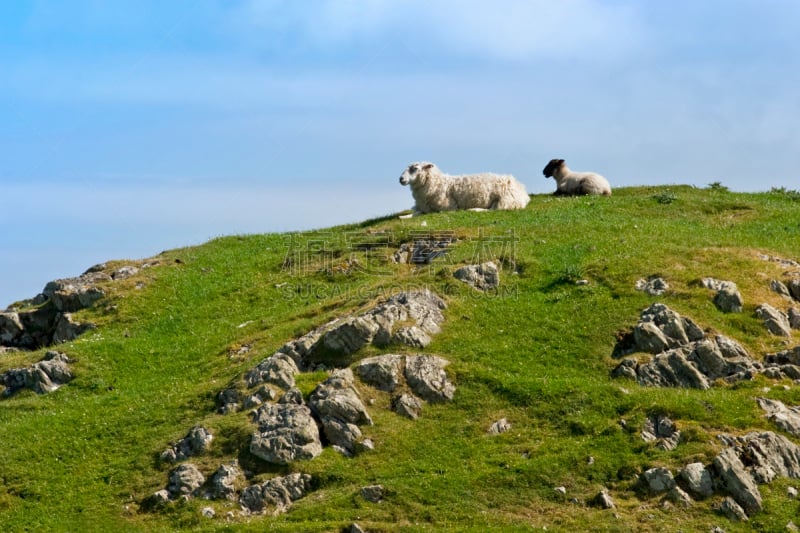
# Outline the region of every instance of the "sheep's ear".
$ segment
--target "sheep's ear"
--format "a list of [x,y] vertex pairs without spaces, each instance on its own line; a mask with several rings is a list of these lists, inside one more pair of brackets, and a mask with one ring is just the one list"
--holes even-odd
[[421,168],[424,170],[429,170],[434,167],[434,164],[430,163],[428,163]]
[[559,159],[558,158],[557,163],[559,166],[564,164],[565,162],[565,160],[563,159]]

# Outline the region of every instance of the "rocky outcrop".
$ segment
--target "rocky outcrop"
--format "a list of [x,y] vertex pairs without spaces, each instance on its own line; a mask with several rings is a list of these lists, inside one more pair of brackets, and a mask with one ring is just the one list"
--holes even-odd
[[495,289],[499,286],[500,280],[498,266],[493,262],[489,261],[481,264],[464,266],[456,270],[452,275],[457,279],[469,285],[478,290],[487,291]]
[[509,421],[505,418],[501,418],[490,425],[488,432],[489,435],[498,435],[507,432],[511,430],[512,426]]
[[338,371],[315,389],[309,397],[308,403],[311,410],[321,423],[324,435],[334,448],[348,456],[355,454],[357,446],[362,437],[359,425],[372,425],[372,420],[354,387],[352,370],[344,369]]
[[743,300],[737,286],[734,282],[730,281],[719,280],[714,278],[702,278],[701,285],[706,288],[717,292],[716,293],[713,300],[716,307],[724,312],[741,312],[743,307]]
[[644,424],[641,434],[642,439],[648,442],[656,443],[657,447],[663,450],[668,451],[675,449],[680,442],[681,434],[672,420],[666,416],[662,415],[649,416]]
[[642,312],[640,320],[631,332],[622,336],[616,346],[613,355],[618,355],[639,352],[647,352],[655,355],[649,360],[642,362],[632,358],[623,360],[612,372],[614,377],[624,376],[634,379],[642,385],[707,389],[714,380],[721,379],[730,382],[749,379],[763,370],[762,365],[752,359],[744,348],[734,340],[721,335],[706,339],[702,330],[690,319],[683,317],[663,304],[653,304]]
[[637,291],[641,291],[652,296],[658,296],[663,294],[670,289],[669,284],[662,278],[658,276],[652,276],[646,279],[643,278],[636,281],[634,287]]
[[405,377],[409,386],[414,393],[426,401],[434,403],[452,400],[455,392],[455,387],[449,379],[444,369],[450,363],[441,357],[430,355],[406,356]]
[[198,468],[193,464],[185,463],[172,470],[169,475],[168,485],[166,489],[170,500],[183,496],[187,497],[196,495],[200,488],[205,482],[205,478]]
[[766,413],[766,417],[780,429],[796,437],[800,437],[800,407],[794,406],[790,407],[779,401],[765,398],[757,398],[757,403]]
[[295,501],[300,499],[312,490],[312,479],[310,475],[298,473],[293,473],[286,476],[273,478],[262,483],[250,486],[243,490],[239,502],[243,509],[251,513],[258,514],[267,513],[276,515],[287,511]]
[[383,500],[385,493],[385,488],[381,485],[369,485],[361,488],[360,493],[363,498],[367,501],[373,503],[378,503]]
[[257,429],[251,438],[250,451],[256,456],[270,463],[282,465],[286,465],[298,460],[312,459],[322,454],[322,446],[318,427],[307,406],[290,404],[266,404],[258,408],[254,415],[254,421],[257,425]]
[[212,476],[209,483],[210,497],[216,499],[237,500],[237,486],[244,482],[244,474],[236,463],[228,465],[221,465],[218,469]]
[[758,317],[763,320],[764,325],[773,335],[784,337],[791,337],[791,325],[788,316],[784,313],[768,304],[764,303],[757,308],[755,312]]
[[283,346],[279,351],[291,357],[301,370],[319,363],[335,366],[348,366],[352,361],[351,356],[365,346],[372,344],[379,347],[385,347],[392,343],[397,343],[419,348],[426,346],[431,342],[431,336],[439,333],[441,323],[445,320],[442,311],[447,307],[443,300],[428,290],[401,292],[360,315],[336,319]]
[[0,381],[6,388],[4,394],[7,396],[12,395],[24,388],[27,388],[41,394],[52,392],[73,379],[73,374],[69,366],[72,361],[65,354],[54,351],[48,351],[42,360],[26,368],[11,369],[0,375]]
[[201,426],[195,426],[188,432],[186,436],[179,441],[173,446],[162,452],[160,456],[162,461],[173,463],[183,461],[195,455],[205,452],[213,439],[213,435],[205,428]]
[[453,234],[448,232],[440,235],[433,233],[429,233],[411,242],[401,244],[399,248],[392,256],[393,262],[404,264],[429,264],[437,258],[446,255],[450,246],[456,239]]
[[394,412],[400,415],[413,420],[417,419],[421,415],[422,407],[422,400],[421,400],[412,394],[405,393],[395,397],[392,402],[392,408]]
[[246,373],[244,377],[246,385],[250,388],[262,383],[273,384],[285,390],[291,389],[295,384],[295,375],[300,372],[294,360],[287,354],[278,352],[263,361],[253,369]]
[[380,390],[388,392],[393,392],[403,381],[403,376],[405,365],[405,355],[388,354],[383,356],[372,357],[361,360],[356,368],[359,377],[365,382]]
[[714,488],[711,474],[707,468],[701,463],[692,463],[685,466],[679,473],[679,479],[690,493],[697,498],[708,498],[713,494]]

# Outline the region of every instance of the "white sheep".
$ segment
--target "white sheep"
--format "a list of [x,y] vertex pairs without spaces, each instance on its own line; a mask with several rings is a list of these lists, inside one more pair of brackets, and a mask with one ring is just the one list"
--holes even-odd
[[611,187],[608,181],[602,176],[596,173],[590,172],[575,172],[570,170],[563,159],[552,159],[543,170],[544,177],[553,177],[557,184],[556,195],[611,195]]
[[433,163],[424,162],[410,164],[400,177],[400,185],[410,185],[415,202],[414,211],[420,213],[426,213],[459,209],[480,210],[494,209],[498,210],[521,209],[527,205],[530,199],[523,184],[510,175],[502,175],[487,173],[453,176],[445,174]]

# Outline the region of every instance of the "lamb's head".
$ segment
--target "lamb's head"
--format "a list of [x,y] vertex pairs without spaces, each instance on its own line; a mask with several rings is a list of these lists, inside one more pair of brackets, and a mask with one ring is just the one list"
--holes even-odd
[[565,164],[565,159],[552,159],[546,166],[543,171],[543,173],[546,178],[553,177],[558,170]]
[[410,164],[408,167],[402,174],[399,179],[401,185],[408,185],[417,181],[422,181],[426,180],[430,170],[435,168],[434,163],[424,162],[418,162]]

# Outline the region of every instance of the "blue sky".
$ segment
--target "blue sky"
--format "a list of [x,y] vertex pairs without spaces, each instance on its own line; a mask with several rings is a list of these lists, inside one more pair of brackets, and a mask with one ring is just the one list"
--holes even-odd
[[546,193],[555,186],[540,173],[548,159],[563,156],[574,169],[600,171],[616,186],[682,183],[704,186],[717,180],[734,190],[756,191],[778,186],[799,189],[800,143],[800,3],[793,0],[604,0],[240,0],[150,1],[146,0],[3,1],[0,12],[0,306],[37,294],[49,279],[80,274],[88,266],[107,259],[144,258],[169,248],[200,243],[219,235],[299,230],[357,221],[411,207],[411,193],[396,180],[409,161],[432,160],[449,173],[492,171],[515,174],[532,193]]

